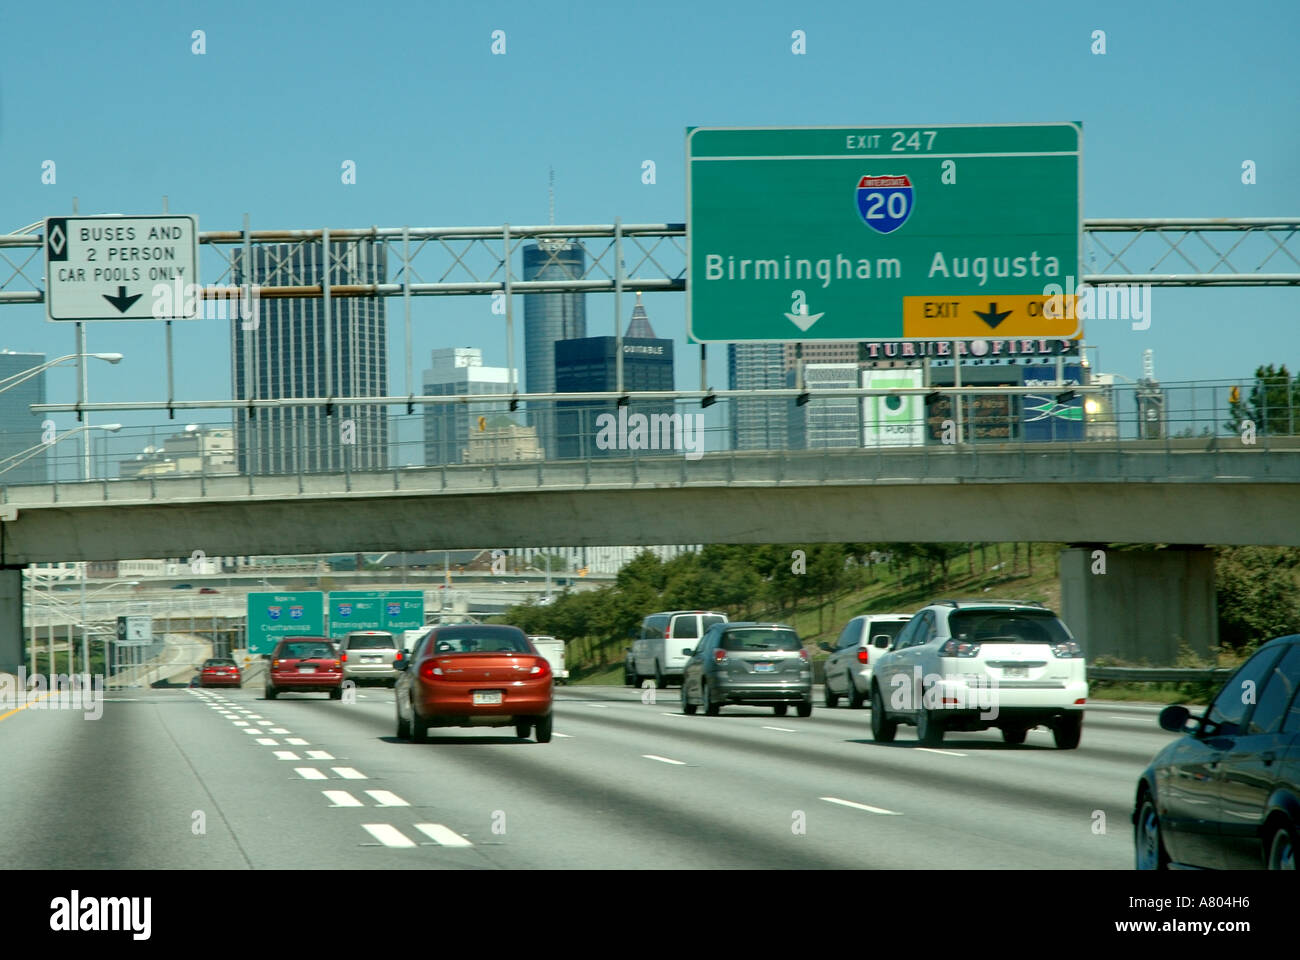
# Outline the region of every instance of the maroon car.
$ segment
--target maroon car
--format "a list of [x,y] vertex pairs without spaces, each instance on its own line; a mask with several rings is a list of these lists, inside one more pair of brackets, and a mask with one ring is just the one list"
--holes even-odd
[[431,727],[515,727],[516,735],[524,739],[534,730],[538,743],[549,743],[552,737],[552,708],[553,674],[548,660],[536,650],[522,630],[511,625],[459,625],[437,626],[418,641],[410,656],[393,664],[398,673],[395,688],[397,737],[418,742],[425,740]]
[[203,663],[199,675],[199,687],[234,686],[240,686],[242,682],[240,671],[234,660],[225,658],[210,658]]
[[323,637],[286,637],[280,641],[271,655],[265,690],[266,699],[275,699],[280,692],[326,692],[331,699],[341,699],[342,693],[343,673],[339,653],[333,641]]

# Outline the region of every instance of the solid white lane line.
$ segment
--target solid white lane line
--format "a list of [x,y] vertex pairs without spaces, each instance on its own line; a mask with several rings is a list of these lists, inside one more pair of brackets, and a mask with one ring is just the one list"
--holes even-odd
[[331,760],[335,759],[331,754],[326,751],[320,750],[308,750],[306,752],[308,759],[319,760]]
[[260,745],[278,745],[278,740],[271,738],[259,738],[256,742]]
[[797,732],[797,730],[790,728],[784,728],[773,726],[763,725],[762,729],[784,732]]
[[444,825],[431,823],[416,823],[415,827],[431,839],[444,846],[459,847],[473,846],[471,842],[453,831]]
[[278,760],[291,760],[296,761],[300,759],[295,751],[278,750],[273,751]]
[[386,847],[405,848],[415,847],[416,843],[405,836],[401,831],[389,824],[362,824],[363,828]]
[[287,744],[296,745],[307,745],[308,741],[302,738],[288,737],[284,740]]
[[869,805],[832,797],[820,797],[821,800],[881,815],[902,815],[901,813]]
[[325,797],[329,799],[334,807],[361,807],[365,805],[359,800],[346,791],[336,790],[324,790],[322,792]]
[[356,780],[367,779],[367,776],[361,773],[355,769],[350,767],[336,767],[331,768],[340,778]]
[[368,790],[364,792],[376,801],[377,805],[383,807],[398,807],[409,806],[409,803],[392,792],[384,790]]
[[685,765],[687,764],[683,761],[676,760],[656,755],[641,755],[645,758],[673,765]]
[[958,757],[964,757],[968,755],[958,752],[932,748],[916,747],[915,750],[937,754]]

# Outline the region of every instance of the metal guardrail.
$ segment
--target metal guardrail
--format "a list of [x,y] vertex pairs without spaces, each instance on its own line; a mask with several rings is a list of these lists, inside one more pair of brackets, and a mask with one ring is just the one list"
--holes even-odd
[[1138,682],[1209,682],[1228,678],[1235,672],[1235,668],[1177,668],[1155,667],[1101,667],[1087,666],[1087,677],[1088,681],[1099,680]]

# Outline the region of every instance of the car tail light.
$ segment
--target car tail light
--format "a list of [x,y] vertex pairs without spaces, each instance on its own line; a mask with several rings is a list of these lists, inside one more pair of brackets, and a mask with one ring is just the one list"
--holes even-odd
[[714,658],[716,663],[720,663],[726,661],[726,651],[720,648],[714,651]]
[[403,655],[402,651],[397,651],[394,657],[394,662],[403,660]]
[[806,663],[809,659],[809,655],[806,649],[801,647],[798,652],[800,660]]
[[865,664],[869,662],[869,650],[864,648],[858,650],[857,657],[858,661]]
[[1083,652],[1078,643],[1072,640],[1061,643],[1053,644],[1051,648],[1054,655],[1059,658],[1080,658],[1084,656]]
[[977,656],[980,650],[980,644],[967,641],[961,641],[954,639],[950,639],[939,648],[939,656],[946,657],[971,658]]
[[1075,701],[1075,705],[1083,705],[1087,702],[1085,698],[1080,698]]
[[341,665],[341,661],[337,659],[330,662],[331,668],[339,668]]
[[346,653],[342,653],[340,657],[341,662],[346,662],[347,660],[347,655]]
[[534,664],[530,670],[530,676],[541,679],[551,672],[549,662],[542,658]]
[[282,661],[278,659],[272,661],[272,667],[277,667],[281,666]]

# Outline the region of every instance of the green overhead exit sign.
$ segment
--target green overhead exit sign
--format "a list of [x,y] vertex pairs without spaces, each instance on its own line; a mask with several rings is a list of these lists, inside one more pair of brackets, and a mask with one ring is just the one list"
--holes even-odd
[[977,337],[1074,338],[1082,334],[1076,311],[1061,301],[1047,305],[1052,283],[1072,291],[1079,285],[1082,226],[1081,124],[1060,123],[907,127],[690,128],[687,132],[687,334],[697,342],[940,339]]

